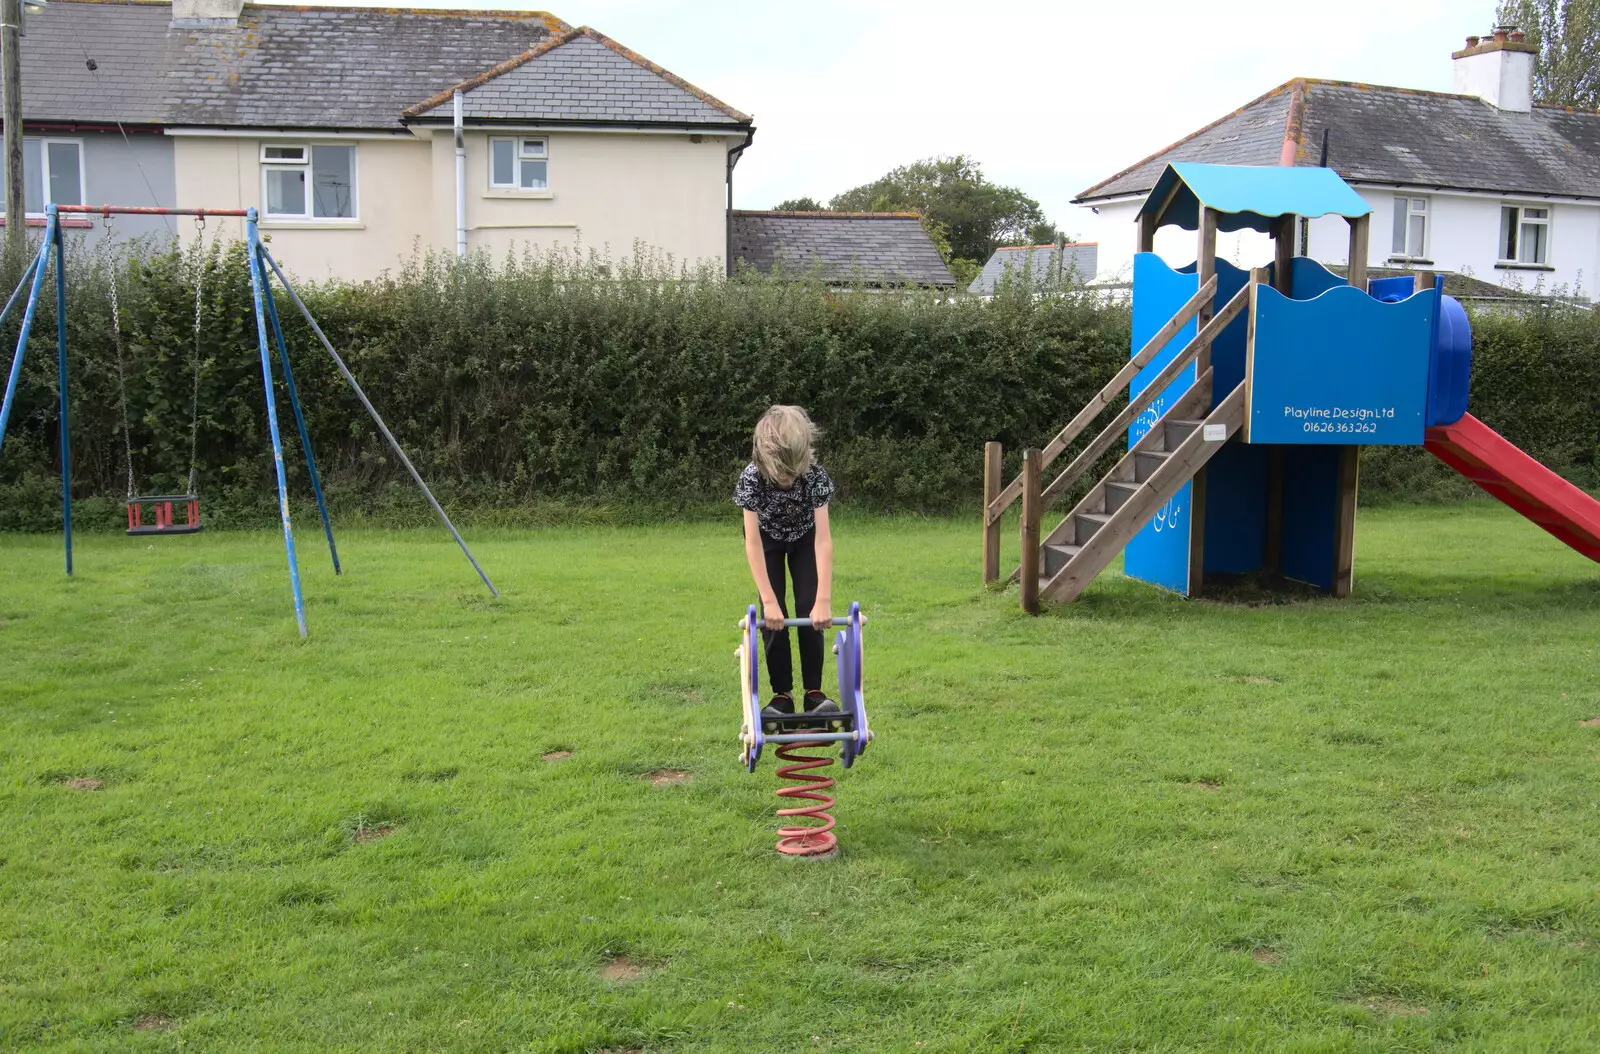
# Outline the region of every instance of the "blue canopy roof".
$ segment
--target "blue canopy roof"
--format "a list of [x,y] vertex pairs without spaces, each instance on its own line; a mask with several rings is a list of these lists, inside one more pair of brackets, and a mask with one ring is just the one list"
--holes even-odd
[[1198,230],[1201,207],[1208,207],[1220,213],[1218,227],[1220,231],[1255,230],[1269,233],[1274,219],[1288,214],[1311,218],[1332,214],[1354,219],[1371,213],[1371,208],[1333,169],[1289,166],[1238,166],[1177,162],[1168,165],[1140,209],[1140,215],[1157,210],[1171,198],[1161,218],[1162,225],[1175,224],[1187,230]]

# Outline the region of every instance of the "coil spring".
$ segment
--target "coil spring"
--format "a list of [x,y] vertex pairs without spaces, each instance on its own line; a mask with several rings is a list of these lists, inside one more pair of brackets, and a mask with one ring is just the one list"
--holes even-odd
[[796,753],[809,748],[827,748],[829,744],[818,742],[781,744],[776,751],[779,761],[791,763],[777,767],[778,778],[798,782],[802,786],[781,788],[775,793],[784,800],[804,799],[816,804],[778,809],[776,815],[782,819],[801,817],[821,821],[821,826],[787,826],[778,828],[777,852],[793,856],[824,856],[836,852],[835,819],[827,812],[835,803],[835,798],[823,792],[836,786],[833,778],[809,771],[833,765],[833,757]]

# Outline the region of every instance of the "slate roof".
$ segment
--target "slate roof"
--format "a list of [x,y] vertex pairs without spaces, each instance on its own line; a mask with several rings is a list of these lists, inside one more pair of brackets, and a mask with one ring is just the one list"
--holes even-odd
[[1525,114],[1502,110],[1475,96],[1418,91],[1325,80],[1300,79],[1286,83],[1172,145],[1078,194],[1077,203],[1148,193],[1168,162],[1185,160],[1239,165],[1319,164],[1324,132],[1328,143],[1328,165],[1350,182],[1504,193],[1535,194],[1600,199],[1600,114],[1542,105]]
[[[171,4],[128,0],[52,0],[42,12],[30,15],[23,53],[24,115],[29,122],[72,122],[221,127],[403,130],[407,108],[466,81],[482,84],[482,114],[507,112],[512,90],[541,93],[513,116],[577,122],[748,123],[748,119],[590,29],[576,30],[547,12],[457,11],[246,5],[234,27],[171,28]],[[500,82],[514,68],[522,80]],[[98,66],[92,74],[85,66],[86,56]]]
[[1016,279],[1021,281],[1024,271],[1037,286],[1045,287],[1054,284],[1058,275],[1069,284],[1081,286],[1094,279],[1097,272],[1098,256],[1098,243],[1067,243],[1059,253],[1056,245],[1001,247],[994,252],[968,288],[968,293],[991,296],[1007,272],[1016,272]]
[[825,281],[840,283],[859,281],[877,285],[916,285],[950,289],[956,282],[915,213],[851,213],[730,210],[731,259],[766,272],[780,264],[785,270],[816,274]]
[[468,119],[569,120],[697,125],[746,124],[752,119],[587,26],[564,33],[469,80],[451,86],[406,111],[407,117],[429,115],[451,117],[449,103],[456,88],[462,89],[464,114]]

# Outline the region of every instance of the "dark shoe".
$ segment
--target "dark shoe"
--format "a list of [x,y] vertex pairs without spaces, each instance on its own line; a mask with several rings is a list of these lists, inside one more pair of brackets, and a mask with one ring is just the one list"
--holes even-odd
[[762,710],[763,721],[763,732],[769,734],[775,733],[778,727],[777,722],[771,719],[783,716],[790,716],[796,713],[793,698],[786,694],[776,694]]
[[805,700],[805,713],[836,714],[841,712],[839,705],[833,700],[829,698],[820,690],[806,691]]

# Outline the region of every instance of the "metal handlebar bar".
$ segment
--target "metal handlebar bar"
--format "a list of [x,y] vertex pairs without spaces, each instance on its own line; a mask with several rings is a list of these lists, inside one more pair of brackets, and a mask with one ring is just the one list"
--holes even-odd
[[[785,618],[783,622],[784,627],[796,627],[813,628],[813,620],[808,618]],[[836,627],[842,627],[850,624],[850,620],[845,617],[835,617],[830,620],[830,625]],[[746,618],[738,621],[738,629],[746,629]],[[861,624],[865,625],[868,619],[864,614],[860,619]],[[759,625],[764,629],[766,625],[764,620],[758,620]]]

